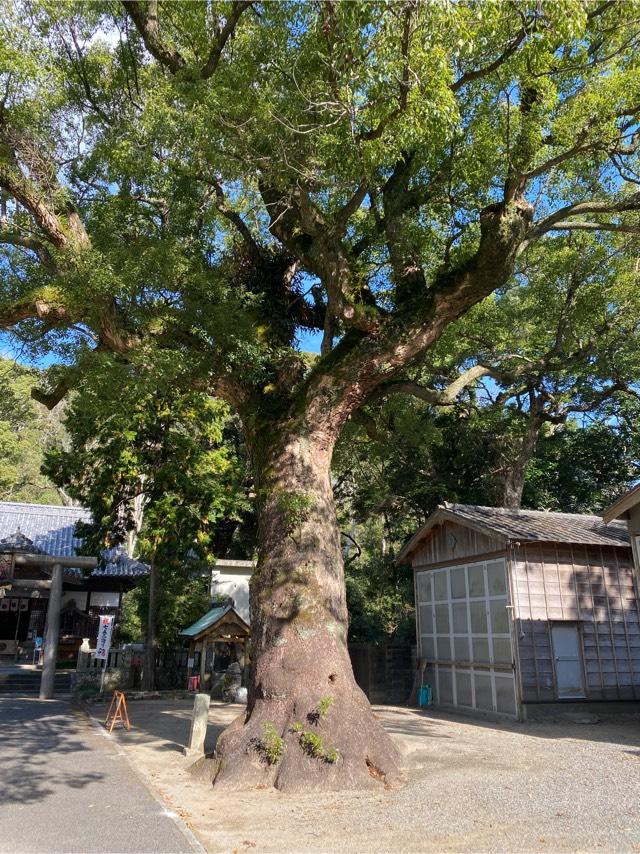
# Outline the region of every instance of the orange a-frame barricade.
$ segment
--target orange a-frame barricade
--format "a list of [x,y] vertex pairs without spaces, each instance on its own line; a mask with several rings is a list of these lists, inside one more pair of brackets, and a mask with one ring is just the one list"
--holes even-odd
[[116,722],[120,722],[127,730],[130,730],[131,725],[129,720],[125,694],[121,691],[115,690],[113,694],[112,698],[104,725],[111,734]]

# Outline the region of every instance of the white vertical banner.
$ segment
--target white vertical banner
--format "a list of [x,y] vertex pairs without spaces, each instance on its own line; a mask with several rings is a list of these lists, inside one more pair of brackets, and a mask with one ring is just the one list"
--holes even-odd
[[108,616],[101,616],[99,626],[95,656],[96,659],[104,660],[106,662],[110,648],[114,617],[110,615]]

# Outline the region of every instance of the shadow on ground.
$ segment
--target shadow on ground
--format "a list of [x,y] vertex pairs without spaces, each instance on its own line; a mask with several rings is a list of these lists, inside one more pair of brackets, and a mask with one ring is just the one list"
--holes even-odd
[[[567,739],[608,743],[633,747],[640,747],[640,715],[619,713],[609,715],[604,703],[594,722],[580,722],[581,713],[573,711],[565,715],[560,711],[546,719],[532,720],[523,722],[486,720],[469,715],[457,714],[431,709],[420,710],[384,707],[384,725],[389,732],[407,736],[422,734],[427,737],[439,737],[452,738],[450,734],[439,735],[438,728],[446,729],[450,723],[465,725],[471,729],[492,731],[543,739]],[[593,707],[588,710],[593,714]]]
[[82,719],[73,714],[69,704],[55,701],[45,701],[17,698],[0,699],[0,744],[2,748],[2,760],[0,768],[0,804],[16,803],[28,805],[46,799],[57,787],[66,786],[70,791],[69,796],[73,798],[73,791],[102,779],[104,775],[97,772],[78,774],[71,765],[69,772],[60,770],[54,771],[52,760],[57,756],[78,753],[87,749],[81,736],[81,729],[87,725]]
[[[124,743],[133,744],[143,744],[147,747],[156,751],[181,753],[187,743],[190,729],[193,700],[159,700],[130,701],[127,705],[132,728],[128,732],[120,728],[114,730],[113,734]],[[211,706],[205,748],[206,753],[213,751],[218,737],[223,730],[235,717],[243,712],[245,707],[240,705],[213,702]],[[104,720],[108,706],[101,704],[91,707],[91,713],[95,720]]]

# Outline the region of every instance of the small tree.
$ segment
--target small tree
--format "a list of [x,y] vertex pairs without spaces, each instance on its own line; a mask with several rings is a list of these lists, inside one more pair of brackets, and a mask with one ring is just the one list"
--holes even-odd
[[176,635],[176,620],[180,620],[182,597],[179,588],[192,587],[202,606],[203,596],[197,596],[198,583],[188,578],[189,558],[197,555],[206,575],[213,561],[216,525],[220,519],[237,518],[247,507],[243,466],[230,444],[224,441],[224,430],[229,425],[228,406],[199,392],[180,392],[115,364],[86,380],[71,403],[66,421],[70,444],[67,449],[50,451],[45,468],[52,479],[92,512],[92,523],[80,525],[86,551],[122,544],[134,532],[138,556],[151,564],[147,589],[145,687],[152,690],[155,682],[155,663],[160,617],[170,617],[171,626],[165,625],[165,640]]

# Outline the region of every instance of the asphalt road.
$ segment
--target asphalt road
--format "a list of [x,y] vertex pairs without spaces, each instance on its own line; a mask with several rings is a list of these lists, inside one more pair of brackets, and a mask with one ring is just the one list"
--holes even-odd
[[67,702],[0,697],[0,852],[183,852],[202,850],[181,821],[156,799],[133,770],[115,742],[104,736],[80,712],[74,711]]

